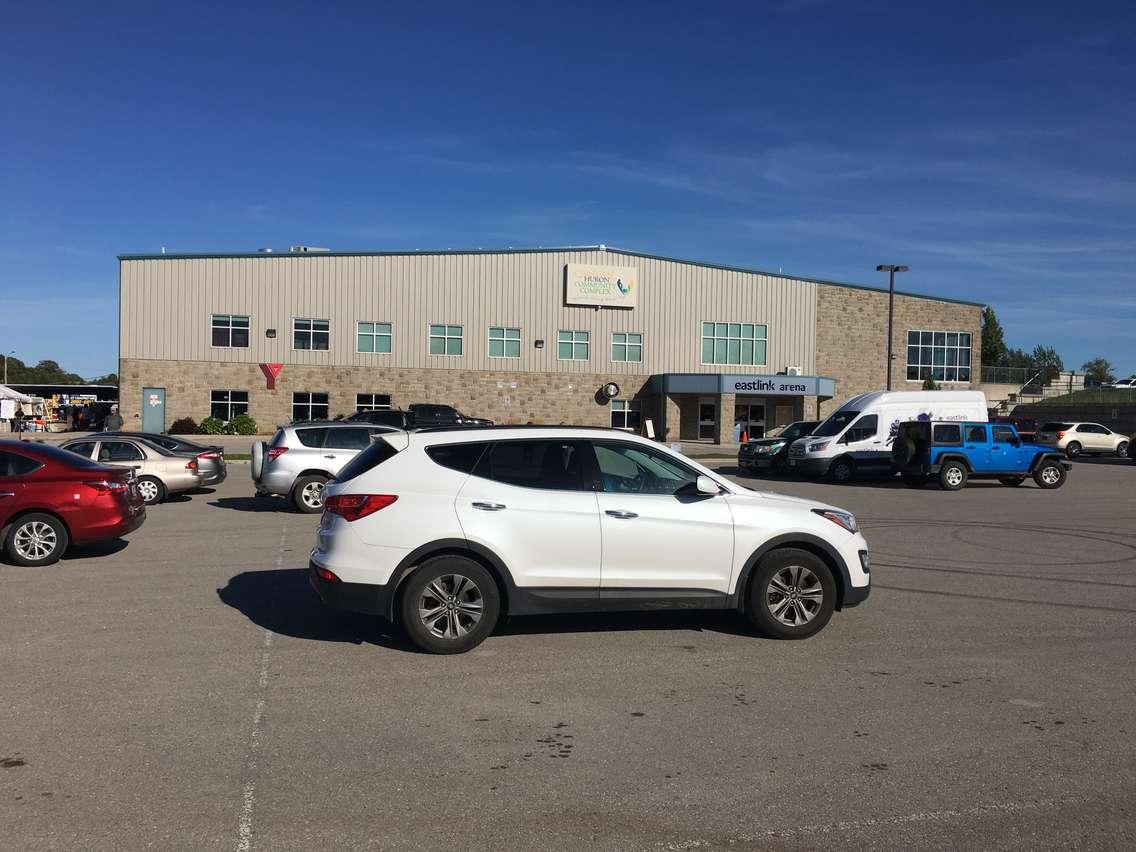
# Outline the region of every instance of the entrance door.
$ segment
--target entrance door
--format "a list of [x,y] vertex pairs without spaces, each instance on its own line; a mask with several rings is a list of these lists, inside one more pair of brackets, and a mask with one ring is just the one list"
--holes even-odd
[[749,439],[763,438],[765,431],[765,402],[748,402],[735,404],[735,427],[740,426],[739,434],[744,431]]
[[165,421],[165,388],[144,387],[142,391],[142,431],[150,433],[164,433]]
[[718,405],[714,402],[699,401],[699,424],[698,437],[701,439],[714,439],[717,435],[717,420],[716,413]]

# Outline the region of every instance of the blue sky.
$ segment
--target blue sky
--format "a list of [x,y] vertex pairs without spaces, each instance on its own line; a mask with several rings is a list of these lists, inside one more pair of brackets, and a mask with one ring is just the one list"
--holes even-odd
[[0,345],[30,362],[49,357],[86,376],[117,369],[117,253],[154,251],[239,251],[301,243],[348,249],[487,247],[602,243],[651,252],[864,283],[884,283],[877,262],[908,263],[902,289],[986,302],[996,308],[1012,345],[1053,344],[1071,366],[1104,354],[1126,373],[1136,371],[1136,50],[1136,4],[1129,2],[924,3],[840,0],[756,0],[748,3],[404,4],[8,4],[0,40],[0,218]]

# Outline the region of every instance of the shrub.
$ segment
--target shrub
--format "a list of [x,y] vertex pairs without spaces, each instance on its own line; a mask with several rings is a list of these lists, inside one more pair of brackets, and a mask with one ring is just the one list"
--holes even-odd
[[224,431],[228,434],[249,436],[257,434],[257,425],[255,420],[247,414],[241,414],[232,418],[226,426]]
[[922,389],[926,391],[935,391],[939,390],[939,386],[932,377],[927,377],[923,383]]
[[167,434],[176,435],[196,434],[199,428],[197,423],[192,417],[185,417],[176,420],[172,423]]
[[202,420],[198,428],[198,434],[215,435],[224,433],[224,425],[220,419],[211,416]]

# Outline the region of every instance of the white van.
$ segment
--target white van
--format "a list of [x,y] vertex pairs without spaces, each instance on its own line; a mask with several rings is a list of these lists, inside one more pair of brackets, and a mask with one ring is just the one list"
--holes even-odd
[[846,402],[807,437],[799,439],[791,445],[788,458],[788,470],[815,476],[830,474],[835,481],[844,482],[853,478],[858,471],[885,471],[891,468],[890,449],[900,423],[913,420],[988,422],[986,397],[982,391],[876,391],[855,396]]

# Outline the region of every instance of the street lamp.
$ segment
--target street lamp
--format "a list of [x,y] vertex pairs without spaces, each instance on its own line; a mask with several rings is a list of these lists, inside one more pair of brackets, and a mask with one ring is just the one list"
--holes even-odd
[[9,357],[15,354],[14,350],[3,353],[3,384],[7,385],[8,379],[8,361]]
[[906,272],[910,269],[906,265],[882,264],[876,266],[876,272],[889,272],[889,297],[887,343],[887,377],[886,388],[889,392],[892,388],[893,333],[894,303],[894,281],[896,272]]

